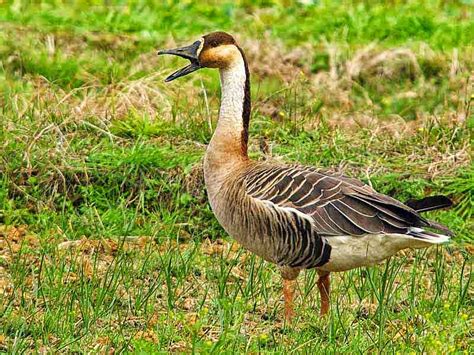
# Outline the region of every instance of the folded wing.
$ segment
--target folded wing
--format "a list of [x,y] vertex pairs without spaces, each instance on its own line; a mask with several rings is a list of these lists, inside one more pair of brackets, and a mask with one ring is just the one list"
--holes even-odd
[[445,227],[427,220],[421,216],[413,209],[388,196],[378,193],[369,186],[355,179],[340,175],[326,173],[313,168],[298,166],[260,166],[249,173],[246,179],[246,185],[247,193],[253,198],[284,209],[293,210],[312,220],[315,230],[319,235],[328,237],[346,235],[357,236],[369,234],[406,234],[421,239],[432,239],[439,235],[424,229],[431,228],[450,235],[449,230]]

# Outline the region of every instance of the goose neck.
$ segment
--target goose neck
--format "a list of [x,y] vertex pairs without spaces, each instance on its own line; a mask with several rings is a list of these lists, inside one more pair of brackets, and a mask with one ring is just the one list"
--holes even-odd
[[250,80],[248,67],[243,52],[239,49],[234,60],[229,66],[220,70],[221,92],[221,100],[218,123],[210,144],[210,149],[220,151],[228,156],[231,153],[247,158],[248,129],[250,114]]

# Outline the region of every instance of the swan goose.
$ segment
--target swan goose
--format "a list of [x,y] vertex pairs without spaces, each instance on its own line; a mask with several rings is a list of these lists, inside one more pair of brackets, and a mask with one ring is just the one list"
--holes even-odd
[[222,227],[246,249],[277,265],[282,272],[285,307],[285,317],[290,321],[293,315],[293,305],[294,281],[302,269],[316,268],[319,275],[318,284],[321,303],[320,313],[324,315],[329,311],[330,273],[376,264],[406,248],[421,248],[436,244],[447,242],[451,233],[446,227],[424,218],[417,212],[450,206],[451,202],[443,196],[432,197],[404,204],[388,196],[378,193],[369,186],[353,178],[328,173],[312,167],[250,160],[247,153],[248,130],[251,111],[250,88],[250,74],[244,53],[231,35],[223,32],[215,32],[206,35],[188,46],[175,49],[158,51],[159,55],[165,54],[179,56],[189,60],[190,64],[167,77],[164,81],[168,82],[203,68],[219,68],[221,85],[221,102],[217,126],[205,153],[204,168],[205,183],[211,208]]

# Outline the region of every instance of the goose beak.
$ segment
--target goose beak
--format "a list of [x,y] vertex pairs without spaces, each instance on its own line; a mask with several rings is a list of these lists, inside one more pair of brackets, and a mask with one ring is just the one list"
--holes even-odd
[[201,41],[197,41],[190,45],[174,49],[164,50],[160,50],[156,53],[159,55],[163,55],[165,54],[178,56],[189,60],[191,63],[185,67],[173,73],[166,78],[164,82],[169,82],[178,78],[184,76],[193,72],[201,68],[199,61],[199,50],[201,46]]

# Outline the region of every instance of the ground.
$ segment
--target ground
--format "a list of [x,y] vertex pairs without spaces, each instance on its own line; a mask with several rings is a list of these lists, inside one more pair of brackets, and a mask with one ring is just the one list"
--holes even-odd
[[[408,2],[294,2],[282,1],[196,3],[169,1],[159,6],[146,1],[124,6],[114,1],[65,5],[52,1],[33,6],[17,1],[0,5],[0,294],[0,350],[8,352],[119,352],[191,352],[381,352],[472,353],[474,325],[472,275],[474,188],[474,169],[472,163],[474,34],[473,7],[468,1],[442,2],[416,0]],[[381,265],[333,275],[332,309],[328,318],[319,318],[315,271],[303,272],[298,281],[295,322],[289,326],[283,319],[282,286],[277,268],[242,250],[219,226],[207,203],[202,177],[201,158],[215,126],[219,101],[218,73],[207,69],[165,85],[163,78],[184,64],[183,59],[156,57],[156,49],[191,43],[203,34],[219,29],[233,33],[245,51],[251,65],[253,109],[251,125],[250,154],[255,159],[272,159],[318,166],[355,176],[401,201],[442,193],[451,197],[456,207],[427,214],[456,232],[450,245],[401,253]]]

